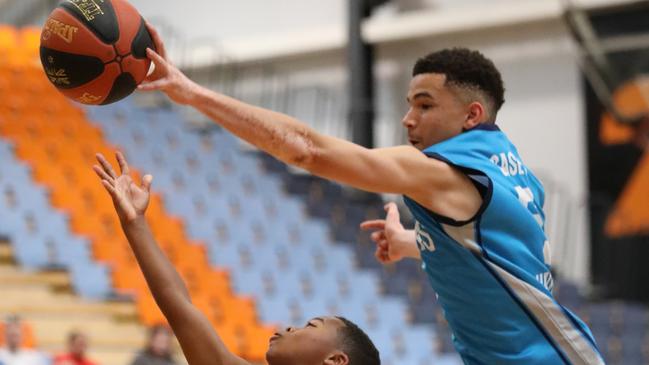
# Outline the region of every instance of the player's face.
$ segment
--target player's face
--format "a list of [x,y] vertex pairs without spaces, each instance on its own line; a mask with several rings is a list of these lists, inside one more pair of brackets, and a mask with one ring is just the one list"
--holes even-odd
[[446,76],[442,74],[427,73],[418,75],[411,80],[407,98],[409,109],[401,122],[407,130],[409,142],[415,147],[421,150],[452,137],[461,133],[468,114],[468,106],[460,100],[452,90],[445,85]]
[[337,352],[342,352],[338,350],[338,337],[337,330],[345,324],[337,318],[333,317],[317,317],[309,321],[304,327],[298,328],[291,327],[279,332],[270,339],[269,347],[266,356],[269,365],[293,365],[297,364],[312,365],[320,365],[324,363],[326,359]]

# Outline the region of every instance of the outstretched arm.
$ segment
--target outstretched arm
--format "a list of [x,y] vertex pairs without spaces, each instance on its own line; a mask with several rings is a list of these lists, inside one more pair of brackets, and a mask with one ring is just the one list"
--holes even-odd
[[118,151],[117,158],[121,171],[121,175],[117,175],[108,161],[101,155],[96,155],[100,164],[93,167],[112,199],[122,227],[157,304],[167,319],[179,341],[188,362],[193,365],[249,365],[246,361],[232,354],[225,346],[206,318],[191,302],[188,291],[179,274],[157,244],[145,219],[145,212],[149,202],[150,187],[152,179],[151,175],[144,176],[142,186],[137,186],[130,176],[127,162]]
[[321,134],[296,119],[284,114],[253,106],[204,88],[190,80],[167,61],[165,47],[155,29],[148,27],[160,54],[148,48],[148,55],[155,64],[155,71],[139,88],[146,91],[161,90],[176,102],[194,107],[234,134],[286,163],[303,168],[316,175],[364,190],[373,192],[405,194],[430,210],[457,220],[467,220],[477,212],[482,200],[476,189],[465,175],[443,162],[428,158],[414,147],[406,146],[378,149],[368,149],[344,140]]

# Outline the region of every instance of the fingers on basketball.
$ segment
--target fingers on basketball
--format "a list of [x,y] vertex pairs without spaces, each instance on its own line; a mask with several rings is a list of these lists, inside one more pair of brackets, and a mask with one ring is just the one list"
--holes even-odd
[[166,59],[167,58],[166,49],[163,41],[162,40],[160,35],[156,28],[152,26],[149,22],[146,22],[146,26],[150,34],[154,44],[157,52],[164,58]]

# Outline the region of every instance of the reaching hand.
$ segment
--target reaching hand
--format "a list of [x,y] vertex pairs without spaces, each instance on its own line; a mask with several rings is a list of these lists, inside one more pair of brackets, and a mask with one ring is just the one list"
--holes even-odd
[[191,91],[197,86],[169,61],[164,44],[157,30],[147,23],[147,27],[154,43],[157,52],[148,47],[147,54],[155,66],[154,70],[137,88],[142,91],[153,91],[158,90],[163,92],[169,96],[174,102],[181,104],[188,104],[191,100]]
[[387,264],[397,262],[404,258],[411,249],[413,244],[410,233],[401,225],[398,209],[395,203],[389,203],[384,207],[387,213],[385,219],[373,220],[362,222],[360,227],[364,230],[376,230],[371,234],[371,238],[377,245],[375,253],[377,260],[383,264]]
[[121,153],[117,151],[116,156],[120,169],[121,175],[118,177],[110,163],[101,154],[97,154],[96,157],[101,166],[94,164],[93,169],[99,177],[105,189],[109,192],[118,215],[122,222],[132,222],[137,218],[143,216],[149,204],[150,190],[152,179],[152,175],[144,175],[141,188],[137,185],[129,175],[129,168],[127,162]]

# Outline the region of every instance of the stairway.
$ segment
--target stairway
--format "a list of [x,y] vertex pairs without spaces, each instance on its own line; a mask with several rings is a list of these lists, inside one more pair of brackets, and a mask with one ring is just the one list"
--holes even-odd
[[52,355],[64,351],[68,332],[73,329],[80,329],[89,336],[89,357],[102,365],[126,365],[130,363],[134,355],[144,344],[147,329],[138,324],[136,309],[134,303],[116,302],[93,302],[76,297],[71,290],[71,283],[67,272],[23,272],[14,264],[11,247],[7,242],[0,242],[0,291],[2,299],[0,303],[0,319],[10,314],[17,314],[31,326],[37,348]]

